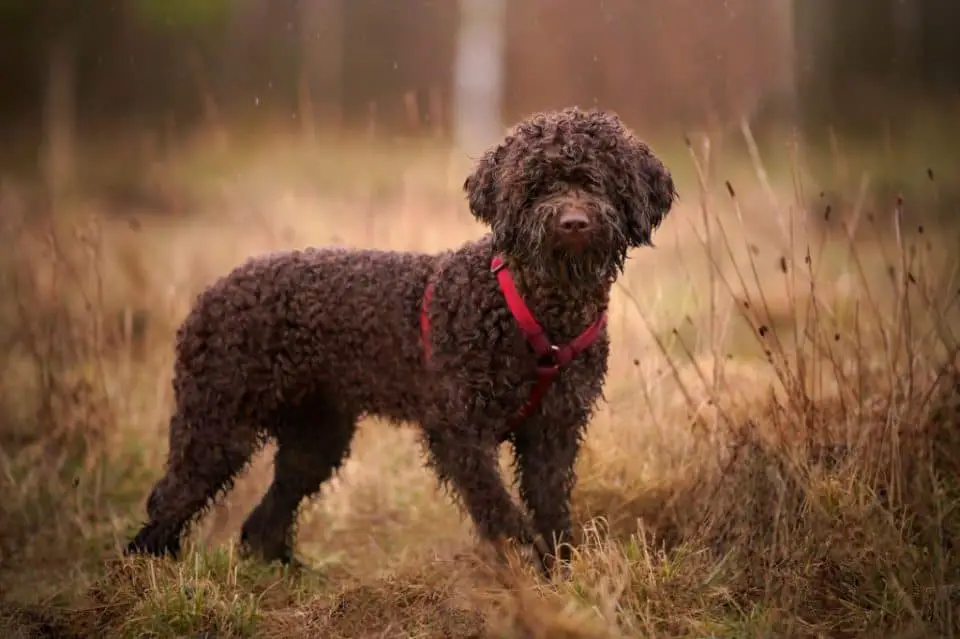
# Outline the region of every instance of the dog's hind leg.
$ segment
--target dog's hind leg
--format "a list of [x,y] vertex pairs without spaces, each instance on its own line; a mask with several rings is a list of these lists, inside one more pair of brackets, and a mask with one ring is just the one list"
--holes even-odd
[[147,501],[148,523],[143,526],[126,548],[126,552],[159,555],[169,554],[175,557],[179,554],[181,538],[190,524],[201,515],[223,491],[229,489],[236,475],[244,469],[259,446],[260,438],[256,429],[239,423],[222,413],[195,418],[181,410],[171,418],[169,451],[166,473],[153,488]]
[[243,524],[240,543],[249,552],[266,561],[278,560],[287,563],[293,560],[293,539],[297,512],[302,501],[319,492],[323,484],[332,477],[349,453],[350,445],[356,429],[356,416],[339,409],[320,397],[315,397],[285,414],[277,430],[278,449],[275,458],[274,479],[265,495]]

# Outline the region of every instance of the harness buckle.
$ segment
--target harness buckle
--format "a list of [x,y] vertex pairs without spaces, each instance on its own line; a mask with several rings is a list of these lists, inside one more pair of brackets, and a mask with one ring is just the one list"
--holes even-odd
[[551,344],[548,352],[542,355],[537,358],[537,370],[540,375],[553,375],[557,373],[561,366],[558,356],[560,349],[557,345]]

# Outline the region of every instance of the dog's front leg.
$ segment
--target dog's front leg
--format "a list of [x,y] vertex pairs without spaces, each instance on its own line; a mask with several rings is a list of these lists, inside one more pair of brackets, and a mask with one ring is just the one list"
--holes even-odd
[[526,545],[533,541],[523,512],[511,497],[499,471],[497,442],[484,440],[478,433],[487,432],[480,428],[454,428],[449,425],[433,424],[426,429],[425,438],[431,462],[441,482],[453,487],[461,505],[474,522],[479,537],[498,546],[503,539],[510,539]]
[[519,491],[533,518],[537,533],[543,537],[553,555],[541,558],[548,570],[554,571],[556,558],[567,563],[571,557],[572,530],[571,511],[571,495],[575,480],[575,463],[579,451],[583,424],[548,424],[538,421],[525,424],[515,433],[514,441],[519,479]]

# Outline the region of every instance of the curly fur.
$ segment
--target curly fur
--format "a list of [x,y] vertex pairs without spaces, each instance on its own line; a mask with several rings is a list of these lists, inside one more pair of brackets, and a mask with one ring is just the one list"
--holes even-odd
[[[659,159],[611,113],[570,109],[536,115],[516,126],[502,142],[483,156],[463,186],[473,215],[491,228],[491,233],[456,250],[435,254],[325,248],[292,251],[252,258],[202,292],[178,332],[173,382],[177,404],[170,425],[167,469],[146,502],[149,521],[128,545],[128,551],[176,555],[183,532],[232,482],[268,437],[278,442],[273,483],[241,528],[243,545],[266,560],[290,560],[296,512],[302,500],[318,492],[347,457],[358,421],[366,415],[419,424],[430,462],[441,481],[452,488],[483,540],[570,541],[570,499],[579,444],[602,392],[610,347],[607,333],[563,370],[535,412],[512,430],[507,424],[530,394],[536,362],[489,269],[492,254],[503,253],[528,306],[556,343],[569,341],[607,308],[611,284],[622,271],[629,248],[646,245],[677,197],[672,178]],[[558,238],[557,217],[572,207],[587,214],[595,229],[583,250],[569,251]],[[514,445],[525,514],[511,498],[498,471],[497,449],[505,441]],[[428,363],[418,340],[421,303],[428,282],[434,286]]]

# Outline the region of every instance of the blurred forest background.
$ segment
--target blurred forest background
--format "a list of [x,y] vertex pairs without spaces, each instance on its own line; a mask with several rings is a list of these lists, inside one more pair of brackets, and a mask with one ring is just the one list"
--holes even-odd
[[741,116],[760,130],[801,123],[808,139],[826,145],[833,125],[842,137],[890,146],[905,140],[927,153],[950,154],[943,128],[960,122],[959,3],[946,0],[613,0],[109,0],[1,0],[0,5],[0,168],[9,176],[41,176],[57,192],[77,181],[77,149],[112,141],[128,172],[198,131],[218,131],[221,140],[242,131],[297,133],[305,140],[359,134],[384,142],[423,137],[457,142],[471,153],[501,134],[501,127],[535,110],[575,104],[616,109],[641,135],[675,141],[689,131],[736,132]]

